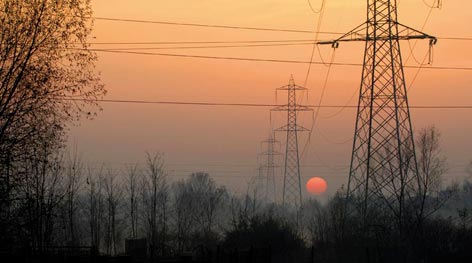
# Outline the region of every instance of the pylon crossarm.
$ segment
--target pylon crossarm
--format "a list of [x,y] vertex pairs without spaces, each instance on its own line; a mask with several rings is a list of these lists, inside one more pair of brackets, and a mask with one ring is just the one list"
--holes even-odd
[[339,46],[339,42],[354,41],[364,41],[361,39],[365,39],[365,33],[367,26],[367,22],[365,22],[360,25],[356,27],[352,30],[348,32],[340,37],[334,40],[328,41],[320,41],[319,40],[318,45],[332,45],[333,48],[337,48]]
[[309,106],[299,105],[292,106],[290,105],[283,105],[276,107],[270,110],[275,111],[285,111],[289,110],[298,111],[313,111],[313,108],[307,107]]
[[293,84],[294,85],[287,85],[280,87],[275,90],[279,90],[277,91],[281,90],[303,90],[307,89],[305,88],[304,87]]
[[[437,42],[437,38],[415,29],[397,22],[396,23],[398,27],[398,32],[399,38],[400,40],[419,39],[430,39],[430,43],[434,46]],[[403,34],[406,33],[405,35]]]
[[266,151],[264,151],[259,154],[260,155],[265,156],[270,154],[277,155],[282,155],[282,153],[275,151],[270,152]]
[[437,38],[410,27],[397,22],[393,22],[398,26],[398,34],[389,36],[379,36],[374,38],[366,36],[365,32],[367,27],[367,21],[342,36],[334,40],[328,41],[321,41],[317,43],[320,45],[325,45],[330,44],[334,48],[339,48],[339,42],[356,42],[375,41],[398,40],[426,39],[430,39],[430,45],[435,45],[437,42]]
[[274,139],[268,139],[263,141],[262,140],[261,144],[268,143],[275,143],[280,144],[280,142],[278,140]]
[[299,132],[299,131],[303,132],[306,131],[310,131],[310,130],[306,128],[299,125],[298,126],[297,124],[295,128],[293,128],[288,125],[285,125],[277,129],[274,130],[278,132],[283,131],[295,131]]

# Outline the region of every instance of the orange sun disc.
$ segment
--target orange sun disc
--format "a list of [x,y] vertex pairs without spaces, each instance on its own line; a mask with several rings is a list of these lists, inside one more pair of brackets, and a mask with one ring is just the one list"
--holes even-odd
[[323,178],[317,177],[311,177],[306,184],[306,188],[308,192],[314,195],[319,195],[324,193],[327,189],[327,183]]

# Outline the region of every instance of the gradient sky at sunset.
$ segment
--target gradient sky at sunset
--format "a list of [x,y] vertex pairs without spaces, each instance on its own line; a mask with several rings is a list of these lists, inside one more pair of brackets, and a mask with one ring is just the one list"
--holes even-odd
[[[80,126],[71,128],[70,141],[77,144],[84,160],[95,165],[103,162],[117,169],[122,168],[125,163],[142,162],[145,151],[164,153],[170,177],[180,178],[194,171],[206,171],[234,191],[245,191],[249,177],[254,175],[261,140],[265,139],[270,131],[269,108],[237,107],[204,107],[172,105],[112,104],[103,103],[103,110],[95,120],[82,122]],[[292,73],[297,84],[303,84],[308,64],[253,62],[123,54],[99,53],[98,68],[108,91],[107,99],[244,103],[275,103],[275,88],[286,85]],[[102,17],[252,27],[315,30],[319,22],[319,14],[311,12],[307,0],[157,0],[93,0],[95,17]],[[313,175],[327,179],[330,194],[347,181],[356,109],[351,108],[343,110],[322,108],[302,163],[302,174],[304,183]],[[91,42],[213,41],[315,39],[315,34],[240,30],[121,22],[96,20]],[[464,178],[466,165],[472,158],[472,148],[470,142],[472,109],[411,109],[414,130],[434,124],[442,133],[442,147],[449,163],[448,181],[459,181]],[[472,31],[470,27],[472,2],[468,0],[443,1],[442,9],[434,9],[425,25],[430,9],[420,0],[400,0],[399,5],[399,22],[438,37],[472,37]],[[472,105],[472,71],[458,70],[432,70],[424,66],[409,91],[410,106]],[[145,52],[309,61],[312,45],[296,46],[145,50]],[[365,21],[366,0],[327,0],[324,15],[320,25],[320,31],[346,32]],[[361,68],[349,66],[332,66],[322,105],[355,105],[359,87]],[[434,50],[434,66],[457,67],[469,67],[472,60],[471,41],[440,39]],[[328,68],[324,65],[313,65],[308,81],[308,104],[318,104]],[[428,49],[428,41],[402,42],[403,59],[406,65],[416,65],[423,60]],[[334,62],[362,63],[364,43],[342,43],[335,55]],[[330,60],[332,48],[323,45],[315,55],[313,61]],[[272,114],[272,126],[283,125],[284,114]],[[405,69],[407,86],[413,79],[418,69]],[[303,126],[311,127],[311,115],[301,116]],[[304,148],[307,135],[301,135],[300,149]],[[110,45],[93,45],[92,48],[118,48]],[[315,10],[320,6],[321,0],[311,0]],[[334,35],[319,35],[319,39],[333,39]],[[282,104],[284,97],[281,92],[277,97],[277,102]],[[414,46],[414,57],[408,54]],[[283,134],[277,134],[278,140],[283,140]]]

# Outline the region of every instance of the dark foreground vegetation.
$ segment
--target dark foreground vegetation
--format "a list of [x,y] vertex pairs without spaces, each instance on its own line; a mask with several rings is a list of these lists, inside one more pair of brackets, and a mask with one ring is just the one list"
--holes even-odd
[[18,262],[245,262],[466,262],[472,258],[472,183],[466,181],[454,187],[442,187],[436,192],[431,191],[425,199],[423,217],[418,209],[403,213],[401,229],[398,217],[386,208],[371,208],[371,220],[364,221],[355,208],[360,202],[354,198],[346,199],[343,189],[324,205],[315,200],[306,200],[301,209],[297,210],[268,202],[259,196],[260,189],[250,189],[246,195],[235,195],[217,185],[207,173],[194,173],[187,178],[171,182],[165,171],[162,155],[149,155],[144,166],[131,166],[123,173],[102,167],[97,169],[88,168],[74,155],[66,157],[47,159],[35,158],[33,163],[16,163],[34,166],[47,164],[47,168],[23,173],[14,166],[9,166],[9,175],[16,183],[10,185],[2,204],[0,243],[2,256]]
[[67,127],[83,118],[92,118],[99,109],[96,100],[103,97],[105,91],[94,68],[96,55],[88,49],[87,40],[90,36],[92,11],[88,0],[0,0],[0,262],[9,262],[282,262],[472,262],[472,184],[468,181],[452,186],[443,186],[441,177],[447,169],[439,147],[439,133],[433,128],[419,132],[417,142],[418,173],[414,186],[387,198],[381,193],[366,206],[358,196],[345,197],[345,188],[325,204],[307,199],[300,209],[281,206],[261,197],[261,189],[250,189],[246,195],[234,195],[215,183],[207,173],[195,173],[182,180],[176,180],[167,176],[162,154],[148,154],[143,166],[130,165],[121,171],[84,164],[75,150],[65,151]]

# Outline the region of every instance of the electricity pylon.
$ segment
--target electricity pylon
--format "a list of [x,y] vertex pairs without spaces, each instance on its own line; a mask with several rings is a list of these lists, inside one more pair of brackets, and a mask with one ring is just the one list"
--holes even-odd
[[259,203],[263,201],[265,197],[264,190],[265,186],[264,181],[265,183],[264,173],[264,169],[263,165],[259,165],[257,169],[257,174],[251,181],[252,195],[254,202],[259,202]]
[[274,137],[271,132],[267,140],[262,141],[262,147],[267,146],[266,150],[260,154],[267,158],[264,165],[261,166],[266,170],[265,181],[265,200],[268,204],[270,202],[275,203],[277,202],[276,189],[276,182],[275,180],[276,168],[279,167],[275,162],[275,158],[274,157],[281,154],[275,150],[275,145],[279,143]]
[[282,131],[286,132],[286,142],[284,170],[283,191],[282,204],[296,208],[300,208],[302,202],[299,155],[298,142],[298,132],[303,131],[307,131],[309,130],[297,124],[297,116],[299,111],[312,111],[309,107],[303,105],[297,104],[297,97],[296,95],[297,91],[306,90],[306,88],[295,85],[294,80],[292,75],[288,85],[278,88],[277,91],[287,91],[287,104],[279,106],[271,110],[274,111],[283,111],[287,112],[287,124],[277,129],[276,131]]
[[415,179],[418,174],[417,164],[414,146],[414,141],[400,48],[400,40],[423,39],[430,39],[430,47],[436,43],[436,38],[404,25],[397,21],[397,0],[367,0],[367,21],[334,41],[324,42],[320,44],[331,44],[334,48],[338,47],[340,42],[355,41],[365,41],[365,47],[363,68],[351,162],[347,194],[348,198],[354,198],[358,201],[355,209],[363,219],[364,226],[368,226],[376,217],[376,211],[384,210],[393,212],[400,221],[400,225],[405,208],[407,192],[415,188]]

